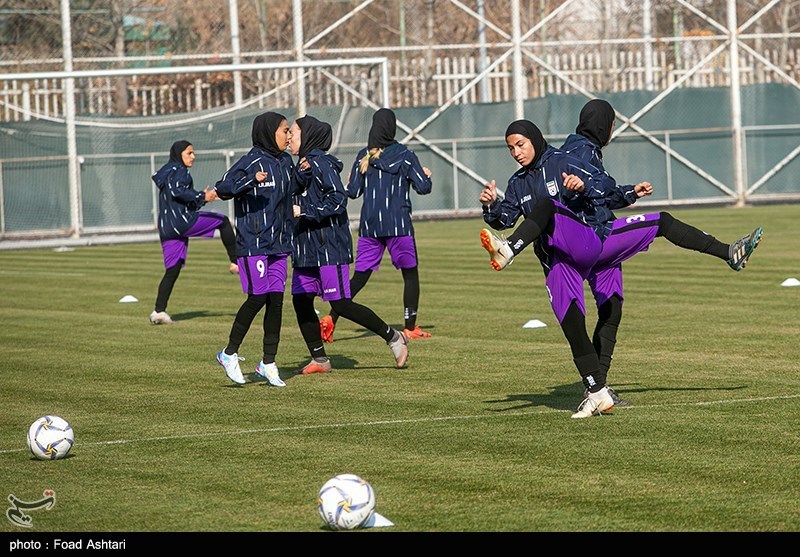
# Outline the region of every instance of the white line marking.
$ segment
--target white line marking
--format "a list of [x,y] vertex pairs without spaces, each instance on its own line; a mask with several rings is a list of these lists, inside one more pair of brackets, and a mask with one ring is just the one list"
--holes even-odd
[[[115,440],[86,443],[80,443],[80,447],[118,445],[143,442],[189,439],[206,439],[215,437],[264,433],[269,433],[328,429],[385,425],[427,423],[462,420],[505,417],[515,417],[542,414],[573,412],[573,410],[544,409],[523,412],[507,413],[498,412],[489,414],[389,420],[383,420],[364,422],[349,422],[334,424],[326,424],[226,431],[202,434],[191,434]],[[643,405],[637,405],[615,408],[615,410],[630,410],[675,407],[703,406],[723,404],[735,404],[781,400],[786,400],[800,398],[800,394],[779,396],[684,403],[674,403]],[[4,454],[20,452],[28,452],[28,449],[2,449],[0,454]]]

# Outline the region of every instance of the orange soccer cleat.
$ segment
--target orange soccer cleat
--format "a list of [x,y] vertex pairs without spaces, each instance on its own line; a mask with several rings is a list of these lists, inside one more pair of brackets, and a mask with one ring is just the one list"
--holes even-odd
[[426,338],[430,338],[431,334],[422,330],[419,326],[414,327],[416,328],[410,330],[408,329],[404,329],[403,332],[407,338],[411,339]]
[[296,371],[296,374],[304,375],[308,375],[318,373],[327,373],[332,371],[332,367],[329,359],[323,363],[319,363],[312,359],[308,364],[299,370]]
[[480,236],[482,246],[490,255],[490,263],[493,269],[497,271],[501,271],[513,261],[514,254],[507,241],[503,238],[497,236],[487,229],[481,229]]
[[329,314],[320,320],[320,329],[321,337],[324,342],[331,343],[333,342],[333,335],[335,328],[335,324]]

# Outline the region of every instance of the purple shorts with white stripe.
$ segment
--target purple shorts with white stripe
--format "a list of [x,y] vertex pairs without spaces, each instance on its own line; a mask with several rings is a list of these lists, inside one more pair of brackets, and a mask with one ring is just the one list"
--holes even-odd
[[355,272],[378,271],[385,249],[390,253],[392,263],[396,269],[405,269],[417,267],[417,256],[414,236],[407,236],[374,238],[368,237],[358,237]]
[[589,276],[588,281],[598,306],[603,304],[614,295],[623,298],[622,263],[637,254],[648,250],[650,246],[657,236],[660,223],[660,213],[651,213],[631,216],[617,219],[612,223],[612,230],[604,242],[598,261]]
[[546,251],[551,254],[551,264],[546,276],[545,284],[554,313],[560,324],[573,301],[585,316],[585,305],[583,283],[598,260],[602,246],[599,238],[591,227],[582,222],[578,217],[563,205],[554,201],[555,209],[552,231],[542,237]]
[[178,238],[162,241],[162,249],[165,267],[168,269],[182,262],[182,267],[185,266],[188,248],[188,242],[190,237],[213,237],[215,230],[221,228],[224,222],[225,216],[221,214],[212,212],[200,212],[197,220],[188,231]]
[[318,267],[302,267],[293,269],[291,294],[311,294],[321,297],[324,302],[350,298],[349,265],[329,265]]
[[275,255],[265,255],[241,257],[237,259],[239,274],[243,292],[249,295],[258,295],[275,292],[284,292],[286,283],[288,254],[279,254]]

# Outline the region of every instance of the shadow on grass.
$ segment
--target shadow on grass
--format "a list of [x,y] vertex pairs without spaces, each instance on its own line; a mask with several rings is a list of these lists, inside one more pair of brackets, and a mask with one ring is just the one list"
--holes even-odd
[[[334,342],[358,340],[363,338],[378,335],[364,328],[356,328],[351,335],[350,331],[341,333],[337,327],[334,332]],[[427,332],[432,333],[436,326],[432,325],[427,325],[422,329]],[[392,324],[388,325],[399,331],[404,330],[404,325]],[[410,341],[423,340],[425,339],[409,339]]]
[[222,317],[226,316],[235,318],[236,313],[220,312],[211,312],[204,310],[196,311],[177,314],[172,314],[171,317],[174,321],[184,321],[199,318]]
[[[583,398],[584,387],[581,381],[567,384],[550,387],[550,394],[519,394],[507,395],[505,399],[484,401],[489,404],[515,404],[506,408],[489,408],[489,412],[506,412],[543,406],[559,410],[575,410]],[[640,387],[638,383],[616,384],[612,386],[622,400],[627,400],[626,395],[652,391],[665,392],[688,391],[732,391],[748,388],[744,385],[727,387]],[[635,406],[635,402],[631,401]]]

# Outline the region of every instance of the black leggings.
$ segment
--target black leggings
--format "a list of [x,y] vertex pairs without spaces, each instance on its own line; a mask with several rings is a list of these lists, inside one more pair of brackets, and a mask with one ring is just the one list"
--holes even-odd
[[616,342],[617,334],[622,317],[622,301],[620,297],[615,294],[608,300],[598,307],[598,319],[592,341],[599,360],[600,369],[607,373],[610,367]]
[[561,325],[562,330],[569,344],[573,356],[573,360],[582,379],[583,385],[593,393],[599,390],[606,385],[606,371],[600,368],[598,356],[586,330],[584,315],[573,302],[566,313]]
[[274,363],[280,338],[282,315],[283,293],[278,292],[259,295],[249,295],[238,311],[230,332],[228,345],[224,351],[228,354],[237,353],[255,317],[262,307],[266,307],[263,323],[264,332],[263,341],[263,360],[265,364]]
[[715,256],[726,261],[730,256],[729,251],[731,246],[721,242],[714,237],[705,233],[698,229],[674,218],[670,213],[664,212],[660,212],[659,228],[657,236],[663,237],[675,245],[684,248]]
[[[404,283],[404,294],[403,292],[405,329],[413,330],[416,326],[416,319],[420,294],[418,267],[401,269]],[[361,291],[371,277],[372,271],[355,271],[350,281],[351,291],[351,301]],[[329,314],[335,325],[339,317],[339,313],[332,308]]]
[[155,312],[162,312],[166,310],[171,293],[181,271],[184,261],[180,260],[177,264],[167,269],[164,274],[159,285],[155,306]]
[[[394,335],[394,329],[388,325],[369,308],[354,302],[350,299],[331,300],[330,306],[337,314],[366,328],[381,337],[387,342],[391,341]],[[320,334],[319,319],[314,309],[314,294],[295,294],[292,299],[301,333],[312,354],[316,356],[322,343]]]
[[236,263],[237,259],[236,253],[235,234],[234,229],[228,217],[226,215],[219,229],[222,242],[226,250],[229,259],[231,263]]
[[553,225],[553,218],[555,214],[555,206],[552,200],[548,198],[544,198],[537,202],[531,212],[508,238],[507,241],[515,256],[519,254],[526,246],[530,244],[546,231],[552,231]]

